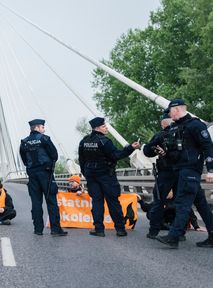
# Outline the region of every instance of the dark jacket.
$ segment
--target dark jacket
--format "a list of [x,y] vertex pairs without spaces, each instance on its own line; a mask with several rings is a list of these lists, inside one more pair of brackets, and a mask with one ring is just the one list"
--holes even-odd
[[9,209],[8,208],[10,209],[14,209],[13,201],[10,195],[8,194],[6,189],[4,187],[4,190],[6,194],[5,205],[5,209]]
[[[165,143],[166,143],[170,128],[170,126],[167,127],[158,133],[154,135],[151,139],[143,148],[144,155],[148,157],[154,157],[157,155],[155,147],[158,146],[158,145],[165,150],[166,150],[166,148]],[[158,170],[159,171],[164,170],[168,170],[170,169],[172,165],[172,160],[168,156],[167,154],[164,156],[158,156],[158,158],[156,162]]]
[[52,169],[54,164],[57,160],[58,158],[58,154],[56,149],[49,136],[40,133],[36,131],[32,131],[29,136],[22,140],[21,141],[20,150],[20,154],[23,162],[26,167],[28,173],[35,171],[44,169],[45,170],[50,170]]
[[111,140],[101,133],[94,130],[93,129],[92,133],[83,138],[80,142],[79,147],[79,161],[82,173],[84,176],[86,168],[97,170],[101,170],[105,173],[108,173],[111,169],[115,169],[117,161],[130,155],[134,150],[133,145],[128,145],[121,150],[117,149]]
[[213,144],[206,125],[197,118],[194,118],[187,114],[178,120],[171,126],[170,133],[168,140],[166,144],[167,148],[167,153],[168,157],[173,158],[174,168],[188,168],[195,169],[199,172],[202,173],[204,161],[205,159],[208,172],[213,172]]

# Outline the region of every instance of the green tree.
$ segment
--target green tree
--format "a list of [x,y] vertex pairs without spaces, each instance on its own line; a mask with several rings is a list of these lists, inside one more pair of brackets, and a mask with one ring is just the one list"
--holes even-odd
[[68,173],[68,170],[67,170],[65,162],[63,162],[57,161],[55,167],[54,173],[57,174],[61,174]]
[[190,63],[187,67],[183,68],[179,76],[184,80],[185,84],[180,87],[175,95],[182,97],[186,97],[192,111],[194,113],[198,115],[203,119],[207,121],[213,121],[213,35],[213,1],[205,0],[196,0],[197,5],[193,9],[189,9],[190,14],[194,24],[192,28],[193,31],[196,35],[196,41],[194,41],[187,52],[188,52]]
[[[161,109],[151,102],[124,84],[99,69],[96,69],[94,75],[95,79],[93,84],[98,90],[94,97],[97,102],[98,108],[102,110],[119,132],[130,142],[134,141],[140,137],[145,141],[150,137],[157,128],[159,129],[158,120]],[[122,35],[111,53],[110,61],[104,61],[107,65],[126,76],[150,89],[155,90],[156,86],[155,75],[155,69],[150,60],[151,52],[150,34],[152,33],[152,29],[148,29],[144,31],[137,30],[130,30],[126,35]]]
[[[143,31],[138,29],[130,30],[125,34],[122,35],[111,52],[109,61],[103,60],[104,63],[119,72],[156,93],[170,99],[177,97],[183,97],[189,105],[189,110],[198,116],[208,121],[212,121],[213,117],[213,103],[212,99],[213,85],[213,36],[213,13],[213,0],[162,0],[162,6],[155,12],[151,13],[150,26]],[[97,103],[98,108],[102,110],[114,126],[129,142],[133,141],[139,137],[145,142],[149,139],[151,135],[159,129],[159,117],[162,110],[149,100],[99,69],[94,70],[94,80],[93,84],[96,92],[94,97]]]
[[160,84],[157,90],[158,93],[169,99],[176,97],[183,97],[189,105],[190,111],[202,118],[208,121],[212,121],[213,116],[212,92],[213,87],[212,82],[213,75],[212,72],[213,57],[212,24],[213,0],[163,0],[161,9],[151,15],[152,24],[155,31],[152,38],[153,48],[153,62],[156,69],[156,81]]
[[91,131],[91,127],[89,126],[87,118],[83,117],[78,121],[78,122],[76,126],[76,129],[82,137],[83,137],[90,133]]

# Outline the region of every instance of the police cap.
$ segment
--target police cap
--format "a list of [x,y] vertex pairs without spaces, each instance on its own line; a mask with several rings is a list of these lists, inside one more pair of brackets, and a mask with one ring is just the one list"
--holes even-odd
[[35,119],[28,122],[31,128],[31,126],[41,125],[44,125],[45,124],[45,120],[41,119]]
[[105,124],[105,119],[101,117],[97,117],[93,118],[93,119],[89,121],[90,126],[91,124],[92,129],[93,129],[100,126]]
[[162,120],[171,118],[169,114],[170,111],[169,108],[166,108],[164,111],[162,116],[161,119]]
[[168,106],[169,110],[171,107],[181,106],[182,105],[186,105],[183,99],[175,99],[171,101]]

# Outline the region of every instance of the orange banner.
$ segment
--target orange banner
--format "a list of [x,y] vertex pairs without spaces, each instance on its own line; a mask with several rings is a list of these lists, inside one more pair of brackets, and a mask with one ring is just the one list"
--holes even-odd
[[[90,228],[94,228],[93,224],[93,220],[91,211],[92,205],[92,201],[88,194],[83,194],[78,197],[75,193],[63,192],[59,192],[57,195],[58,204],[60,212],[61,224],[62,227],[67,227]],[[126,229],[133,229],[136,223],[137,219],[137,194],[122,194],[119,198],[121,203],[123,212],[125,217]],[[106,229],[114,229],[114,224],[109,214],[109,210],[105,201],[105,205],[104,224]]]

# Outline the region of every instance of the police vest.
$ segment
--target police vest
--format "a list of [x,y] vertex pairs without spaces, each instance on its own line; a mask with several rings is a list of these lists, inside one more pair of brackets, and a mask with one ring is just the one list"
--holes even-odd
[[83,143],[83,155],[86,163],[87,162],[98,162],[107,161],[106,156],[104,155],[102,147],[107,140],[108,139],[104,136],[95,134],[92,133],[84,138]]
[[52,160],[48,155],[46,151],[43,146],[42,139],[42,137],[46,137],[45,136],[39,133],[37,134],[33,134],[29,136],[21,141],[22,148],[26,155],[26,166],[28,169],[35,168],[40,166],[44,166],[52,163]]
[[189,129],[188,128],[190,124],[193,120],[197,119],[200,121],[198,118],[193,118],[187,119],[180,125],[172,125],[165,139],[165,144],[167,151],[168,158],[172,158],[171,159],[175,165],[177,163],[181,166],[187,165],[191,166],[195,165],[196,166],[200,169],[202,165],[203,161],[203,154],[200,148],[191,134]]
[[188,148],[198,148],[195,141],[194,140],[187,129],[186,129],[188,124],[195,119],[197,119],[200,121],[198,118],[189,118],[191,119],[187,119],[182,125],[172,125],[169,131],[166,135],[164,139],[164,142],[166,146],[169,151],[181,151]]
[[[165,156],[160,156],[159,154],[157,161],[156,159],[156,164],[159,171],[162,170],[166,169],[170,169],[173,164],[170,157],[168,157],[168,153],[167,152]],[[170,127],[168,127],[163,130],[157,135],[157,143],[158,141],[161,147],[166,153],[168,149],[166,145],[167,144],[167,140],[169,136]]]

